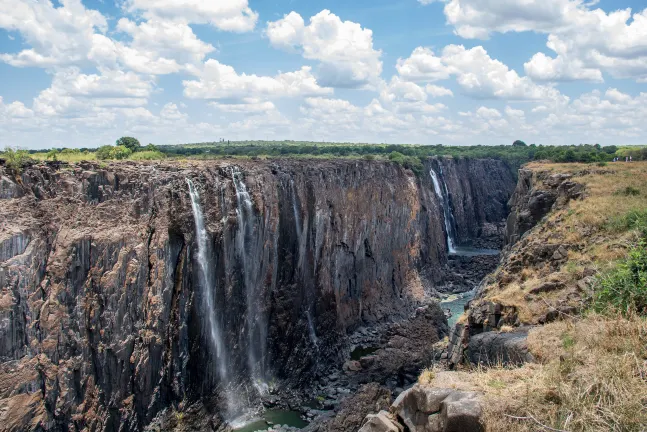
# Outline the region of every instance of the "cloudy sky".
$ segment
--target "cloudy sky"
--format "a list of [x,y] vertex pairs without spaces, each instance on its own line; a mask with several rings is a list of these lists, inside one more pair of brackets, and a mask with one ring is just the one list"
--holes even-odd
[[596,143],[607,144],[647,144],[647,0],[123,0],[0,0],[0,147],[42,148],[51,146],[90,147],[111,143],[121,135],[134,135],[144,143],[158,144],[245,139],[339,141],[438,144],[501,144],[517,139],[546,144]]

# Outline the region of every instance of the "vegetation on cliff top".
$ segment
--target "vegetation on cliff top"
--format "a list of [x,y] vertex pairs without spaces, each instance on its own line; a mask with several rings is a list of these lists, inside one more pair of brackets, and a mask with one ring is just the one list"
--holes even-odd
[[[647,147],[627,147],[591,145],[587,144],[567,146],[559,146],[527,144],[518,139],[511,145],[485,146],[481,145],[464,146],[422,145],[329,143],[296,141],[248,141],[232,142],[228,141],[175,145],[149,145],[143,148],[137,139],[132,137],[123,137],[116,141],[116,146],[104,146],[97,149],[84,148],[80,149],[53,149],[49,151],[29,151],[34,159],[54,159],[75,163],[82,154],[84,159],[114,159],[153,160],[168,157],[177,158],[210,159],[226,157],[298,157],[388,159],[416,172],[421,170],[421,160],[434,156],[449,156],[459,158],[492,158],[504,160],[514,169],[529,161],[544,160],[559,162],[607,163],[617,157],[625,157],[632,156],[634,160],[647,160]],[[143,151],[149,152],[146,157],[137,154]]]

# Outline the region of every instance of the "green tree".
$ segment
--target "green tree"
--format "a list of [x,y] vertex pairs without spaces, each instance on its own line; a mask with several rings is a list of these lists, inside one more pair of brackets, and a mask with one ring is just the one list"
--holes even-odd
[[116,142],[116,146],[123,146],[134,152],[138,151],[140,147],[140,143],[136,138],[132,137],[120,137]]
[[525,147],[527,146],[525,142],[520,140],[515,140],[512,145],[515,147]]
[[111,153],[113,148],[114,147],[110,145],[106,145],[101,147],[97,150],[95,154],[97,159],[100,160],[104,160],[111,159],[112,157]]
[[113,147],[111,151],[111,158],[113,159],[117,159],[119,160],[128,158],[133,152],[131,149],[125,146],[121,145],[115,147]]

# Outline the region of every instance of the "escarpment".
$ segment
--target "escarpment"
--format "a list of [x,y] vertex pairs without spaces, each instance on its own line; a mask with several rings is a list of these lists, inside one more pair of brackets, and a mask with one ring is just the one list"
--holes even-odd
[[[577,251],[584,246],[577,244],[571,244],[561,241],[562,236],[554,229],[562,220],[548,220],[548,216],[556,214],[567,206],[570,201],[583,198],[586,192],[583,184],[577,182],[577,176],[590,174],[582,171],[576,175],[529,169],[520,169],[517,186],[509,201],[510,211],[506,224],[504,253],[496,272],[486,277],[480,285],[474,300],[470,302],[465,318],[451,332],[448,356],[450,365],[456,365],[462,362],[488,364],[508,363],[517,364],[533,360],[532,355],[527,352],[526,337],[531,326],[553,321],[563,315],[573,314],[581,304],[583,291],[588,277],[594,274],[593,269],[586,269],[580,274],[566,276],[559,272],[567,260],[569,251]],[[553,300],[545,295],[550,293],[557,294]],[[507,331],[499,332],[504,327],[508,327]]]
[[[209,427],[215,430],[238,409],[239,400],[250,400],[276,388],[298,388],[308,382],[317,369],[342,360],[348,334],[357,328],[408,316],[447,276],[448,238],[454,234],[457,244],[491,244],[507,212],[506,202],[515,184],[506,165],[494,160],[447,160],[426,161],[427,170],[437,170],[446,187],[439,196],[426,172],[419,177],[395,164],[369,161],[278,160],[179,163],[46,164],[29,167],[19,176],[0,167],[0,417],[4,430],[143,430],[161,410],[201,401],[214,415]],[[453,220],[446,225],[445,202],[450,203]]]

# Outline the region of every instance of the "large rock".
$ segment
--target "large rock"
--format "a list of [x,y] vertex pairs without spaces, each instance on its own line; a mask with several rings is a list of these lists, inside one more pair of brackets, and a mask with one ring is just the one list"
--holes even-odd
[[481,424],[482,406],[482,397],[479,393],[461,391],[449,389],[416,385],[401,393],[391,407],[390,412],[404,423],[410,432],[480,432],[484,429]]
[[386,411],[381,411],[377,414],[369,414],[366,418],[364,425],[359,430],[359,432],[403,432],[403,427]]

